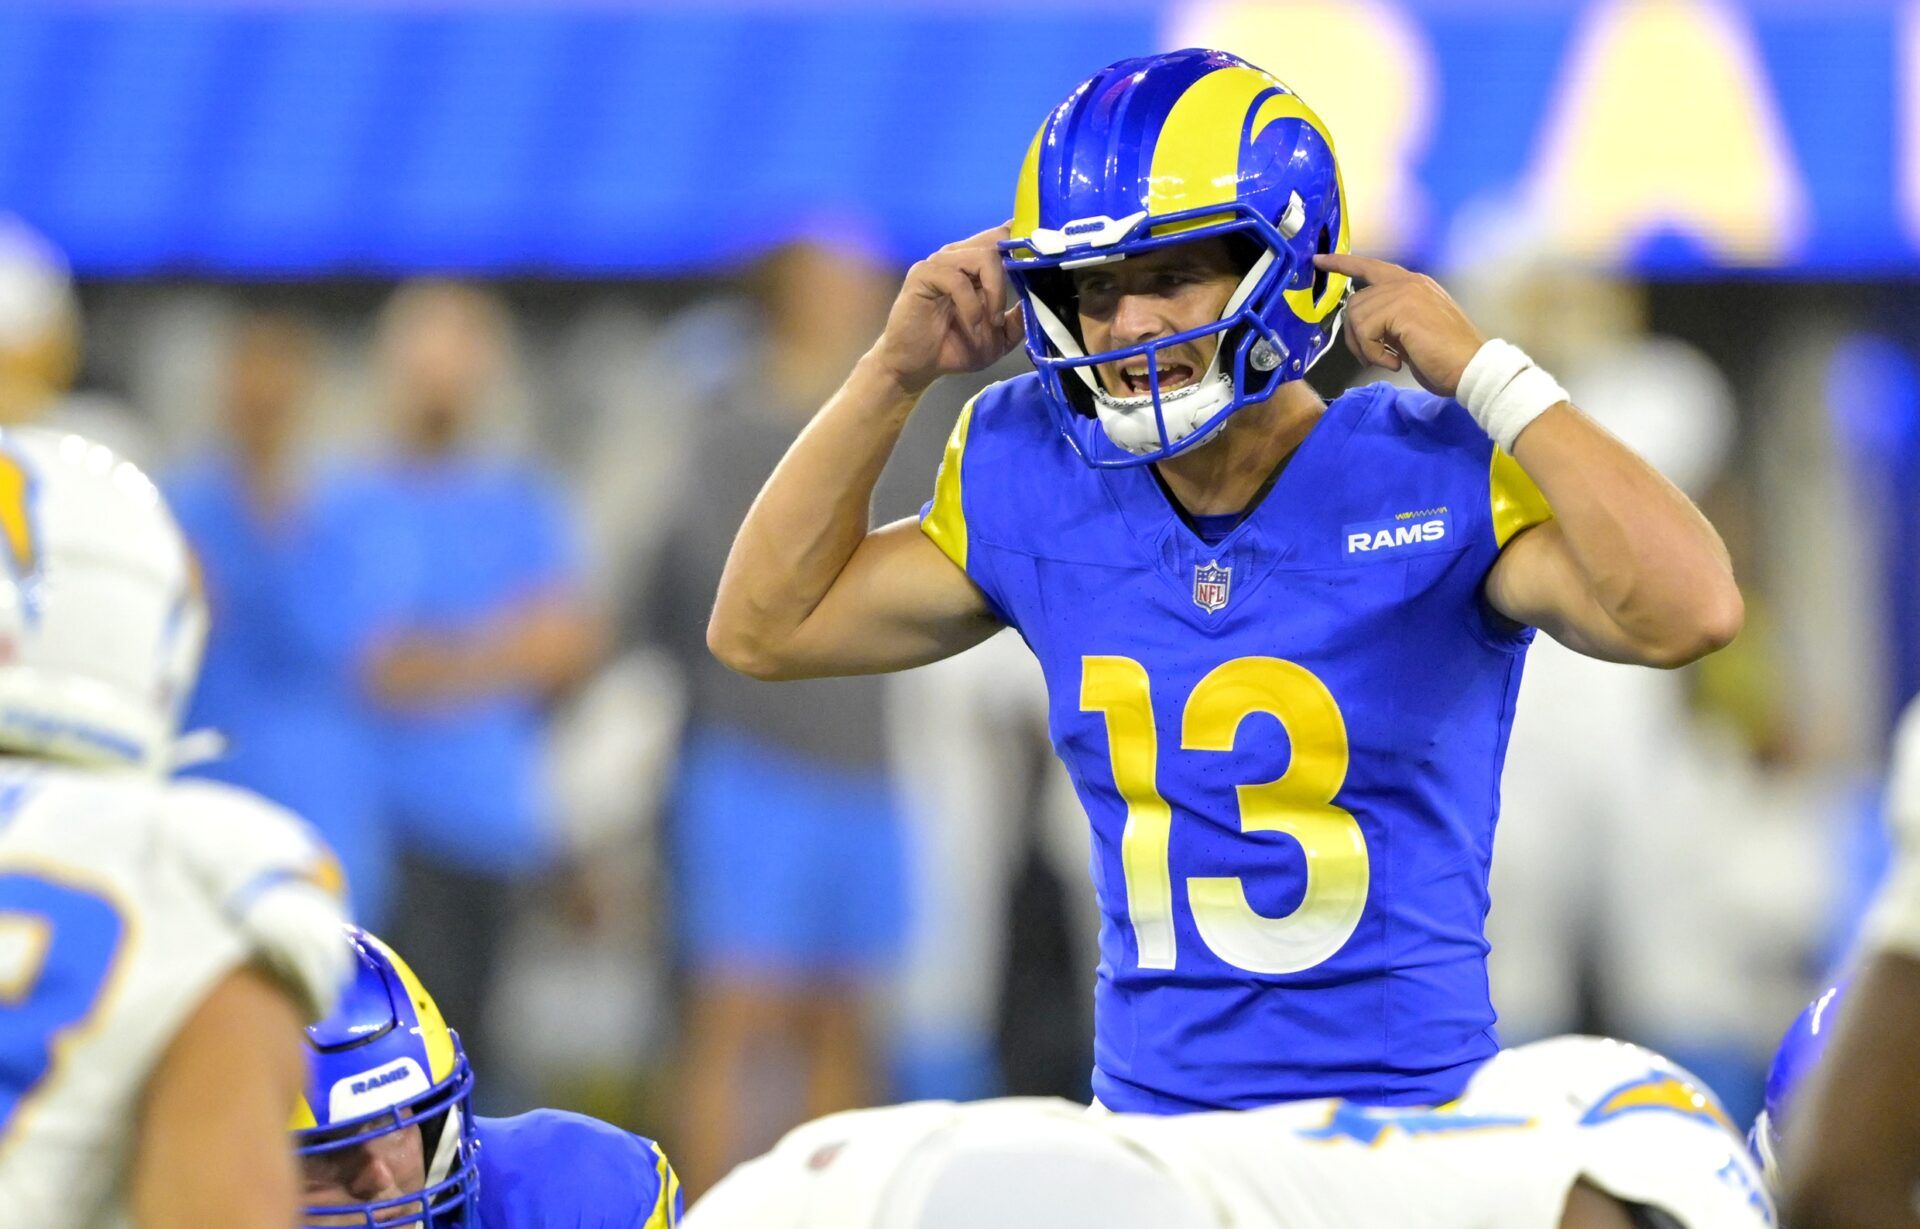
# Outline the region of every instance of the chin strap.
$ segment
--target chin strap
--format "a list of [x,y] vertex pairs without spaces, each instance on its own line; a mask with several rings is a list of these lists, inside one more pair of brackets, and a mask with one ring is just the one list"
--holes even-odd
[[428,1186],[437,1185],[447,1179],[459,1157],[459,1149],[464,1136],[464,1121],[461,1107],[456,1105],[449,1108],[443,1121],[440,1134],[432,1160],[427,1170],[426,1181]]

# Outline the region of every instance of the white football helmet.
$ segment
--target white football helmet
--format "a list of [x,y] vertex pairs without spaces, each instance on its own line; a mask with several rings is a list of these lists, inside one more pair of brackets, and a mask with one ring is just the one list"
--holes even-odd
[[0,429],[0,644],[0,749],[87,764],[135,766],[162,773],[170,769],[181,710],[196,678],[208,619],[191,551],[153,483],[134,465],[81,436],[33,427]]

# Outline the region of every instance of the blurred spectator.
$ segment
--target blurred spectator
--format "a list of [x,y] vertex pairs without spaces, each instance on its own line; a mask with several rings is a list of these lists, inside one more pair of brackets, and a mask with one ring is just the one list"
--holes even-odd
[[212,626],[188,727],[211,726],[228,739],[225,755],[195,771],[247,787],[292,808],[320,828],[343,860],[359,919],[380,926],[386,911],[392,849],[380,805],[377,742],[358,679],[385,603],[392,601],[397,577],[381,574],[380,527],[360,485],[336,472],[317,472],[307,462],[303,421],[314,383],[315,340],[305,323],[287,316],[257,315],[244,319],[234,332],[226,360],[221,442],[216,451],[172,474],[165,485],[169,499],[199,559],[212,613]]
[[377,650],[367,676],[385,715],[382,750],[388,797],[401,846],[393,938],[439,993],[448,1018],[458,1018],[474,1065],[494,1070],[489,1016],[503,942],[528,887],[552,862],[556,845],[545,759],[549,704],[559,692],[583,680],[600,658],[604,636],[599,614],[585,593],[584,567],[569,499],[541,470],[523,460],[485,455],[471,444],[476,425],[507,373],[509,324],[495,297],[472,286],[427,282],[401,287],[380,317],[377,346],[389,392],[396,455],[370,479],[386,520],[388,548],[407,572],[394,629]]
[[145,466],[155,457],[150,433],[119,402],[97,394],[76,393],[72,387],[81,355],[81,314],[65,257],[52,243],[15,217],[0,212],[0,425],[34,422],[82,434]]
[[733,533],[774,464],[881,326],[896,283],[887,269],[844,248],[797,242],[774,251],[755,268],[749,288],[756,312],[745,344],[721,360],[730,379],[699,411],[686,472],[698,478],[684,488],[647,594],[645,621],[686,672],[689,709],[687,733],[671,815],[676,923],[688,984],[680,1078],[686,1116],[674,1136],[676,1162],[690,1192],[697,1193],[801,1119],[872,1102],[878,1090],[870,1001],[898,958],[904,924],[901,818],[886,763],[881,684],[869,678],[764,684],[731,673],[711,657],[705,645],[705,622]]

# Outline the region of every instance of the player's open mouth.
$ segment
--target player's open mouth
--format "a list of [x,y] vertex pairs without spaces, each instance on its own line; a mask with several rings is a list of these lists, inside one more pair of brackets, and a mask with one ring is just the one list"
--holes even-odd
[[[1122,364],[1119,372],[1122,382],[1130,395],[1144,395],[1150,393],[1152,389],[1148,363],[1141,361]],[[1194,368],[1184,363],[1160,363],[1159,368],[1159,386],[1162,393],[1189,383],[1194,379]]]

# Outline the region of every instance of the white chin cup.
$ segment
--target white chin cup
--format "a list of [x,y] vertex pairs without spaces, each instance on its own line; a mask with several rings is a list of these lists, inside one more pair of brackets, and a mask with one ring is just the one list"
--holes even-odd
[[1162,442],[1154,410],[1154,398],[1150,393],[1121,399],[1098,389],[1094,394],[1097,415],[1106,434],[1118,448],[1138,456],[1181,443],[1232,401],[1233,393],[1232,379],[1217,368],[1217,362],[1200,380],[1160,394],[1160,407],[1166,430],[1166,440]]

